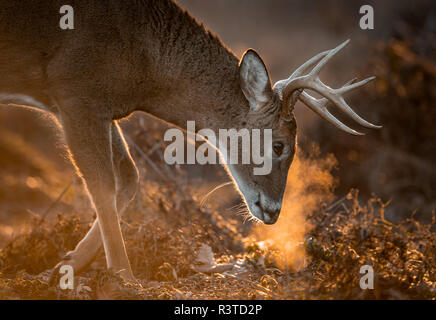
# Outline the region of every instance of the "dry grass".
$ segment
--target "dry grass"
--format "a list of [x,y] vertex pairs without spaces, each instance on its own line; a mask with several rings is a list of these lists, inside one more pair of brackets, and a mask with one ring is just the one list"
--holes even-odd
[[[75,276],[75,290],[62,290],[56,285],[49,285],[47,269],[51,268],[65,252],[72,249],[89,227],[88,223],[84,223],[75,215],[57,217],[57,224],[35,223],[35,229],[29,234],[16,238],[0,251],[0,299],[221,299],[436,299],[436,235],[430,231],[430,225],[424,225],[412,219],[395,225],[384,219],[385,204],[375,198],[363,205],[358,202],[358,191],[352,191],[345,197],[308,215],[306,221],[310,228],[302,243],[296,244],[303,250],[304,262],[297,268],[289,262],[289,251],[280,249],[274,239],[261,242],[253,231],[245,238],[239,231],[238,220],[222,216],[217,210],[200,208],[198,202],[187,193],[174,197],[167,197],[174,192],[174,186],[159,184],[159,192],[141,201],[146,209],[136,208],[127,213],[122,225],[133,270],[138,280],[137,284],[126,284],[117,276],[106,271],[102,252],[88,270]],[[210,247],[215,257],[213,263],[227,267],[221,272],[199,272],[197,266],[200,260],[209,258],[199,256],[199,249],[205,245]],[[361,265],[370,264],[376,273],[374,290],[362,290],[359,286]]]

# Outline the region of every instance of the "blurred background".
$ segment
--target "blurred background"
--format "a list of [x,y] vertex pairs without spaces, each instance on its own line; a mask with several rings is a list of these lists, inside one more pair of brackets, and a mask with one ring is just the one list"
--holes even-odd
[[[382,130],[365,131],[366,137],[356,137],[343,133],[321,119],[299,102],[296,107],[299,147],[307,156],[326,157],[331,155],[337,160],[331,170],[335,180],[335,196],[344,196],[352,188],[359,189],[362,202],[374,195],[391,202],[385,213],[388,219],[400,220],[413,214],[419,219],[428,222],[436,206],[436,130],[435,87],[436,65],[436,11],[433,1],[366,1],[236,0],[207,1],[201,0],[178,0],[179,4],[219,36],[226,45],[239,57],[248,48],[255,48],[264,59],[273,82],[287,77],[300,65],[319,52],[333,48],[346,39],[352,39],[351,43],[329,63],[322,73],[323,81],[333,87],[338,87],[354,77],[363,78],[376,74],[377,80],[349,96],[347,102],[364,118],[373,123],[384,125]],[[53,204],[62,212],[77,211],[79,206],[90,207],[82,193],[67,191],[80,189],[80,181],[75,178],[64,148],[62,135],[48,115],[21,109],[0,108],[0,244],[18,233],[32,216],[51,213]],[[220,166],[190,166],[153,168],[149,161],[158,162],[161,155],[155,151],[162,139],[165,126],[149,119],[146,114],[136,114],[121,123],[128,136],[134,158],[149,167],[142,180],[160,179],[163,171],[168,176],[176,174],[185,178],[186,183],[206,191],[217,184],[229,180]],[[359,26],[359,7],[365,4],[373,5],[376,22],[373,30],[362,30]],[[229,205],[239,202],[235,190],[226,188],[223,192]],[[358,130],[363,130],[338,114],[341,119]]]

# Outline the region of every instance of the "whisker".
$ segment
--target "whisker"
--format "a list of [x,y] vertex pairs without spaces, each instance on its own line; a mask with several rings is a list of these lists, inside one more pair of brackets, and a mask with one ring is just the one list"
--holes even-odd
[[233,183],[231,180],[230,182],[226,182],[220,185],[219,185],[206,194],[203,198],[200,203],[200,207],[204,207],[203,206],[206,201],[210,196],[211,194],[225,186],[229,185],[233,185]]
[[238,210],[242,208],[244,208],[247,206],[243,203],[239,203],[239,204],[233,206],[225,210],[231,211],[234,210]]
[[243,224],[245,224],[248,220],[248,222],[252,222],[256,224],[260,224],[262,221],[258,218],[251,214],[246,203],[242,202],[227,209],[228,211],[232,211],[235,215],[240,216],[241,216],[243,220]]

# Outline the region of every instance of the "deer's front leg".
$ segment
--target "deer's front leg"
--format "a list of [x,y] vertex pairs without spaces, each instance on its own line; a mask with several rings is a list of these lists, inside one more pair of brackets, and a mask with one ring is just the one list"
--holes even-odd
[[[135,196],[137,191],[139,180],[138,170],[130,154],[127,146],[124,140],[122,131],[116,122],[113,122],[111,130],[112,136],[112,152],[113,164],[116,177],[117,201],[117,209],[120,216]],[[63,260],[55,268],[55,273],[63,264],[71,264],[74,268],[75,272],[80,272],[93,261],[102,244],[97,218],[85,237],[79,242],[74,250],[69,252]]]
[[[72,113],[63,112],[60,117],[73,161],[84,180],[97,214],[98,224],[96,221],[92,228],[99,228],[106,256],[107,266],[120,274],[127,279],[134,279],[125,248],[120,226],[116,205],[116,183],[112,157],[112,145],[111,120],[89,113],[85,110],[75,109]],[[90,230],[89,237],[97,237],[92,241],[82,241],[84,245],[97,243],[98,232]]]

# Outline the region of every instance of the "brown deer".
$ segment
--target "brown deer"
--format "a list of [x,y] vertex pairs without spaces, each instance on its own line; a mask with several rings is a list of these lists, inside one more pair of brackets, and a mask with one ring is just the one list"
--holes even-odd
[[[143,111],[170,124],[183,128],[188,120],[195,120],[197,129],[209,128],[217,132],[219,128],[270,128],[273,136],[272,171],[269,175],[253,175],[252,165],[228,165],[229,172],[252,214],[267,224],[273,224],[278,219],[285,187],[287,174],[295,152],[296,126],[293,108],[298,99],[319,115],[340,129],[352,134],[360,134],[341,123],[327,109],[330,102],[362,125],[371,128],[379,128],[359,117],[344,101],[343,95],[369,82],[372,78],[355,83],[351,82],[339,89],[332,89],[321,82],[318,76],[322,68],[347,42],[332,50],[322,52],[306,62],[287,79],[279,81],[272,88],[268,73],[260,56],[252,49],[247,50],[240,60],[213,35],[171,0],[104,1],[70,0],[68,4],[74,8],[74,30],[62,30],[59,26],[59,9],[66,1],[50,0],[40,1],[23,0],[19,1],[2,1],[0,7],[0,104],[25,106],[51,112],[56,118],[63,129],[72,160],[84,181],[98,217],[86,236],[58,265],[69,264],[77,271],[89,264],[103,243],[108,266],[128,280],[133,278],[120,227],[119,216],[136,194],[138,183],[138,172],[117,122],[135,111]],[[320,94],[324,98],[316,99],[303,90],[310,89]]]

